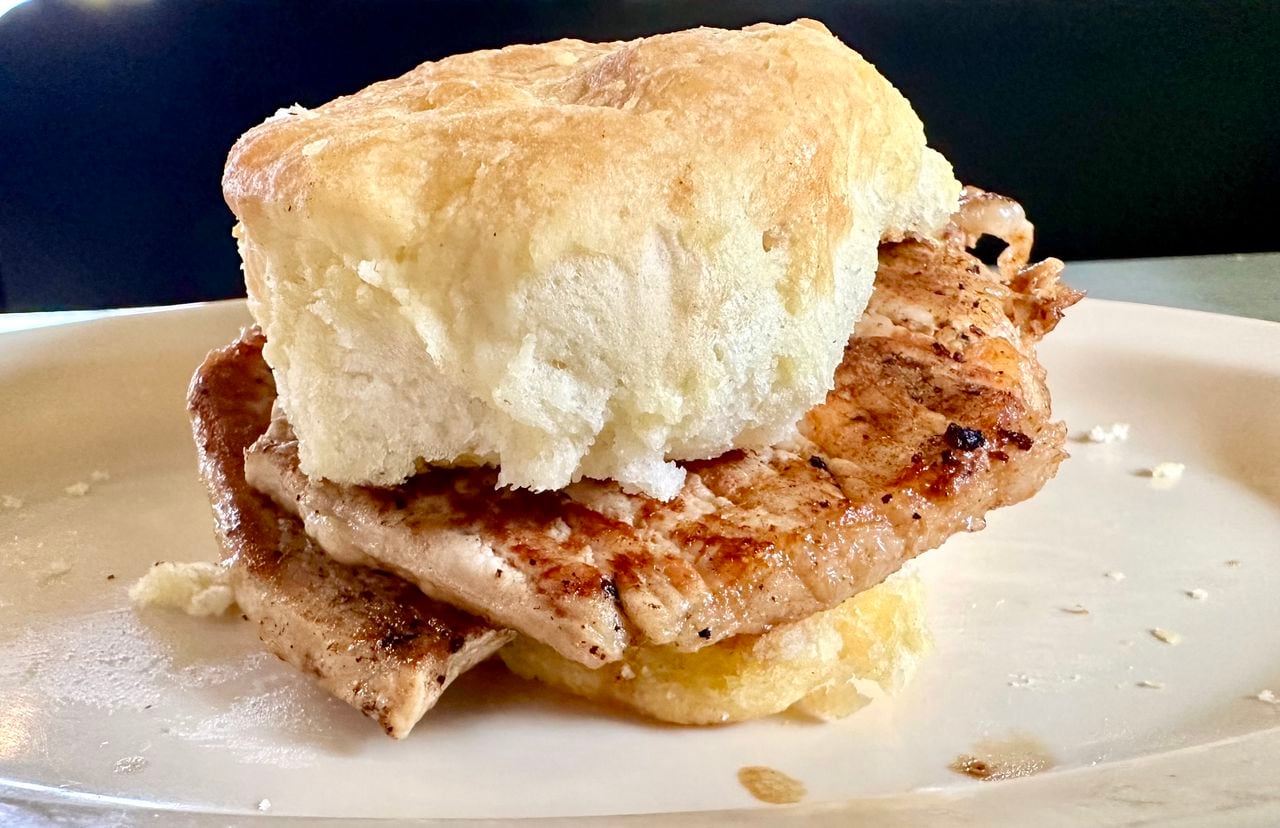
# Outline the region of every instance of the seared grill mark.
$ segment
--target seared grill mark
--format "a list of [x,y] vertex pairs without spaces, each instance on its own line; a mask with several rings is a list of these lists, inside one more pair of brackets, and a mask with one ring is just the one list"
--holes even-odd
[[984,447],[987,442],[982,430],[963,427],[953,422],[948,425],[944,437],[945,442],[952,448],[965,451],[972,451]]
[[1020,451],[1030,451],[1035,441],[1026,434],[1018,431],[1013,431],[1004,429],[1000,429],[998,433],[1002,440],[1017,447]]

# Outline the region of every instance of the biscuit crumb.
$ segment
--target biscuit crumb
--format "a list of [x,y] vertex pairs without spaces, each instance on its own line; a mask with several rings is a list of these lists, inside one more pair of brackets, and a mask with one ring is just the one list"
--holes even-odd
[[1061,610],[1066,613],[1076,615],[1089,615],[1089,610],[1080,604],[1069,607],[1062,607]]
[[1150,634],[1159,641],[1171,645],[1179,645],[1182,641],[1182,636],[1175,632],[1157,627],[1149,630]]
[[1273,705],[1280,705],[1280,700],[1272,690],[1268,689],[1264,689],[1255,695],[1254,698],[1261,702]]
[[1127,577],[1125,573],[1120,571],[1113,571],[1115,570],[1104,573],[1105,577],[1117,582],[1124,581]]
[[1181,480],[1185,471],[1185,464],[1167,461],[1162,462],[1143,472],[1144,476],[1150,477],[1154,485],[1161,488],[1167,488],[1171,487]]
[[257,803],[257,810],[261,812],[265,812],[270,810],[272,806],[272,802],[268,799],[264,798]]
[[91,472],[90,477],[91,481],[96,482],[104,482],[110,480],[110,473],[104,470],[95,470]]
[[1130,423],[1118,422],[1108,425],[1094,425],[1086,435],[1087,442],[1108,444],[1127,441],[1130,434]]
[[1164,688],[1166,686],[1163,682],[1148,680],[1143,680],[1136,682],[1136,686],[1140,688],[1153,689],[1159,690]]
[[1242,565],[1242,561],[1238,559],[1230,559],[1225,561],[1225,565],[1232,568],[1237,568]]
[[85,482],[81,481],[65,487],[64,491],[66,495],[77,497],[84,496],[90,489],[90,485]]
[[1192,588],[1194,589],[1185,590],[1185,595],[1192,600],[1201,601],[1206,601],[1209,595],[1207,591],[1201,588]]
[[129,589],[129,598],[140,607],[155,606],[180,610],[192,616],[222,615],[236,603],[228,569],[218,564],[207,562],[182,563],[159,562]]
[[12,495],[0,495],[0,507],[14,510],[22,508],[24,504],[23,499]]

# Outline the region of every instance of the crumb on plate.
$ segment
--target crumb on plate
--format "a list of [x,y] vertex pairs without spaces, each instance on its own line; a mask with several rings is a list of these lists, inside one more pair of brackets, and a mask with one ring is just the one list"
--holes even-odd
[[1183,478],[1186,467],[1183,463],[1168,461],[1157,464],[1151,468],[1143,472],[1144,476],[1151,478],[1154,482],[1168,486],[1175,484]]
[[1089,442],[1107,444],[1128,441],[1131,427],[1129,423],[1117,422],[1107,425],[1099,424],[1092,427],[1087,434],[1086,437]]
[[1157,627],[1149,630],[1153,637],[1162,642],[1171,645],[1179,645],[1182,641],[1182,636],[1175,632]]
[[192,616],[221,615],[234,605],[235,599],[230,582],[230,571],[225,566],[209,562],[178,563],[174,562],[157,562],[150,571],[129,588],[129,597],[139,607],[160,607],[180,610]]

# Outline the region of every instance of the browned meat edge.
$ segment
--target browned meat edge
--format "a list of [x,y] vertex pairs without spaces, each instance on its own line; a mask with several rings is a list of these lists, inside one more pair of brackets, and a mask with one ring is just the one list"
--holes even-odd
[[393,737],[404,738],[456,677],[493,654],[514,636],[451,606],[431,600],[412,584],[379,571],[343,565],[329,558],[307,538],[300,523],[245,484],[243,452],[267,428],[276,387],[261,354],[262,336],[248,330],[240,340],[209,354],[192,380],[188,401],[201,474],[212,502],[216,535],[231,569],[237,601],[246,617],[258,625],[259,636],[271,652],[311,676],[328,691],[375,720]]

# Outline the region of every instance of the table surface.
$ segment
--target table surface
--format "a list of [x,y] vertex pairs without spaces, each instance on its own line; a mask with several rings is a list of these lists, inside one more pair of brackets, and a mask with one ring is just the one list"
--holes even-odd
[[[1216,256],[1115,260],[1069,263],[1066,275],[1067,282],[1097,298],[1170,306],[1280,322],[1280,252]],[[108,316],[157,312],[164,307],[106,310],[87,310],[0,314],[0,332],[63,324]]]
[[1090,297],[1171,306],[1280,322],[1280,252],[1222,256],[1186,257],[1083,262],[1067,265],[1066,280],[1072,285],[1087,290]]

